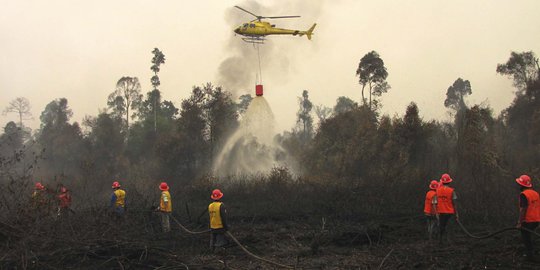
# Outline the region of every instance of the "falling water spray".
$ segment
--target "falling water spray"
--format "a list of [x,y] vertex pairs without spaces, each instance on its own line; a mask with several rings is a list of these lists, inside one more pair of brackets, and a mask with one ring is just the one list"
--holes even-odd
[[242,118],[238,128],[225,143],[221,151],[214,160],[213,170],[215,174],[220,176],[240,174],[249,174],[264,173],[269,171],[276,166],[287,166],[286,157],[286,153],[274,139],[275,133],[274,126],[275,122],[273,113],[266,99],[262,96],[256,96],[251,102],[248,108]]

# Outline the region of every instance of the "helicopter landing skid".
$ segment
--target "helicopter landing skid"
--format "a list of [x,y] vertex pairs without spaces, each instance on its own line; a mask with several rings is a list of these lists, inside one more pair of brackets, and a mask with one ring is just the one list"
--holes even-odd
[[255,44],[264,44],[265,38],[263,37],[252,36],[248,37],[244,37],[241,39],[245,42]]

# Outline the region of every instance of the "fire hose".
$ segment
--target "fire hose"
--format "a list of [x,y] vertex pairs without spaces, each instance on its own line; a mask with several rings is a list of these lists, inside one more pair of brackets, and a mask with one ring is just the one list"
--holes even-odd
[[181,228],[186,232],[190,234],[195,234],[193,235],[200,234],[208,233],[212,230],[196,231],[192,231],[188,229],[180,223],[177,219],[172,216],[171,217],[177,224]]
[[[248,255],[256,259],[276,266],[289,269],[294,269],[294,267],[293,266],[281,264],[261,257],[256,255],[252,253],[239,242],[231,233],[227,231],[226,233],[243,251]],[[193,235],[200,234],[208,233],[212,230],[196,231],[192,231],[188,229],[180,223],[177,219],[172,216],[171,217],[176,224],[186,232],[190,234],[195,234]]]
[[459,219],[456,219],[456,220],[458,224],[461,228],[469,237],[477,239],[486,239],[507,231],[518,230],[516,231],[522,230],[527,231],[540,237],[540,234],[532,230],[523,227],[519,228],[515,227],[508,227],[489,234],[484,236],[478,236],[470,233],[464,226]]

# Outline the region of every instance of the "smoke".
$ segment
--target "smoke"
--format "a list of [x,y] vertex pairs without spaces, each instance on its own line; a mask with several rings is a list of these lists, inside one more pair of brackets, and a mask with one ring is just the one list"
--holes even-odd
[[[294,70],[297,51],[302,49],[302,46],[291,46],[295,42],[307,42],[306,37],[278,36],[269,36],[263,45],[256,45],[244,42],[242,36],[234,34],[233,30],[241,24],[254,20],[253,16],[233,6],[226,11],[225,18],[226,22],[230,27],[231,35],[226,44],[228,53],[219,66],[217,79],[218,85],[222,86],[233,94],[233,98],[243,94],[252,93],[257,80],[261,80],[258,76],[260,56],[260,67],[262,71],[262,79],[278,80],[286,84]],[[244,1],[237,4],[237,5],[255,14],[262,16],[300,15],[302,18],[267,20],[278,27],[302,30],[307,30],[319,15],[323,6],[323,0],[313,4],[299,1],[280,1],[268,5],[264,5],[256,1]]]

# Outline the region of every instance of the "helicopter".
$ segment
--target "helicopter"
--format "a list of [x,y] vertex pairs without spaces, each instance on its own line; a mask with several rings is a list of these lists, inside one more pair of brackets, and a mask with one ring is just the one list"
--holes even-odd
[[316,23],[310,28],[306,31],[295,30],[279,28],[275,27],[275,25],[265,21],[261,21],[261,19],[295,18],[301,17],[299,16],[273,16],[269,17],[265,16],[260,16],[238,6],[234,6],[237,8],[247,13],[252,15],[256,18],[248,23],[245,23],[237,27],[234,31],[237,34],[244,36],[242,40],[249,43],[260,44],[264,44],[265,37],[269,35],[286,35],[301,36],[306,35],[309,41],[311,39]]

